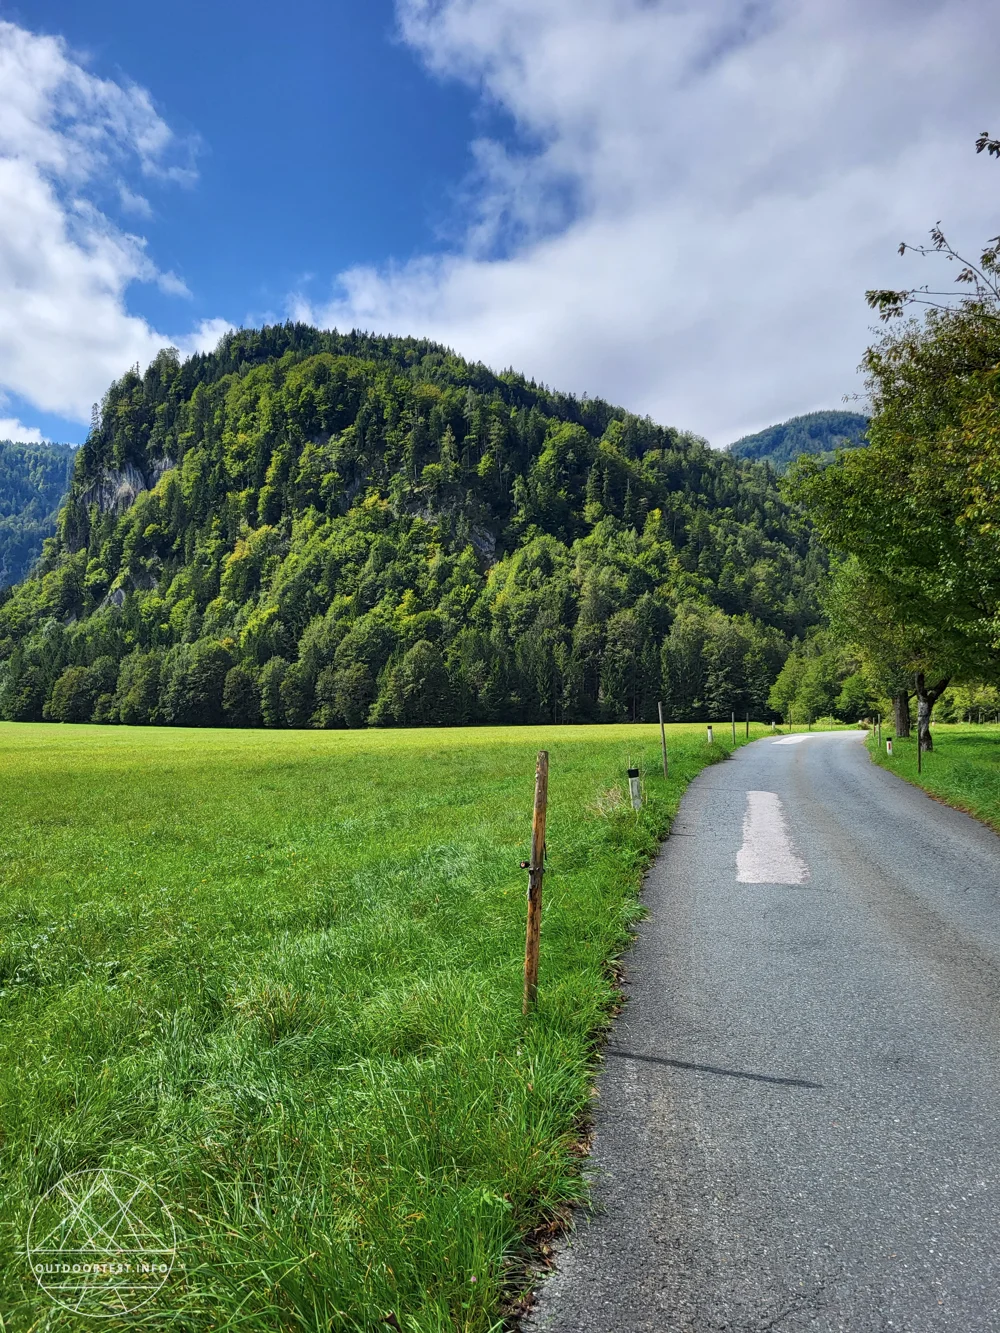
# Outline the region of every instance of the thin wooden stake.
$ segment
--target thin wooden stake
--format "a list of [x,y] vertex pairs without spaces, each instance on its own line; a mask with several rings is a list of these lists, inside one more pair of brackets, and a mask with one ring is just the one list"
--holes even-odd
[[749,740],[749,727],[750,725],[749,714],[747,711],[746,716],[746,724],[745,739]]
[[736,741],[736,730],[735,715],[735,711],[732,711],[732,742],[735,747]]
[[666,743],[662,701],[658,705],[658,712],[661,735],[661,741],[663,772],[664,778],[668,779],[668,757]]
[[531,859],[526,866],[529,872],[524,978],[523,1012],[526,1016],[536,1003],[537,996],[542,898],[542,883],[544,871],[545,837],[549,756],[547,751],[540,751],[537,757],[532,832]]

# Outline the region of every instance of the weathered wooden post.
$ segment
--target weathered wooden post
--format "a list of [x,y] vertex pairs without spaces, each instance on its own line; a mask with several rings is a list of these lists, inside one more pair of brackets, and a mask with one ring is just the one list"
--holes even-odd
[[668,758],[665,737],[665,731],[663,713],[663,706],[661,702],[658,705],[658,712],[661,735],[661,743],[663,770],[664,779],[668,779]]
[[735,711],[733,710],[731,715],[732,727],[732,740],[734,747],[736,744],[736,734]]
[[548,773],[548,751],[540,751],[537,756],[532,829],[531,860],[521,866],[529,871],[527,902],[527,915],[524,975],[523,1012],[526,1016],[534,1006],[537,998],[542,898],[542,885],[544,869]]
[[749,714],[747,711],[746,716],[746,722],[745,739],[749,741]]

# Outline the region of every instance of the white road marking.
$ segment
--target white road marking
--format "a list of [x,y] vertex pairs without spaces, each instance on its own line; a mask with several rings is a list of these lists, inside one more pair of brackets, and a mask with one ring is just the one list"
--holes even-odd
[[855,731],[830,731],[806,732],[785,736],[771,741],[772,745],[784,745],[797,744],[807,740],[814,740],[826,737],[841,737],[846,735],[857,736],[863,739],[867,738],[867,732],[859,729]]
[[753,884],[803,884],[809,877],[809,869],[793,848],[781,802],[776,793],[764,791],[748,791],[746,811],[743,826],[743,843],[737,855],[737,882]]

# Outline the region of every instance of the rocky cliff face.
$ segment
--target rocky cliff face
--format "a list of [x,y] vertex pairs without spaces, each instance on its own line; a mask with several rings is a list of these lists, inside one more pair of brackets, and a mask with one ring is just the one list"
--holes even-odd
[[135,501],[139,494],[153,487],[161,477],[175,465],[172,459],[167,457],[156,460],[153,464],[148,478],[133,464],[127,463],[120,469],[105,468],[81,495],[81,502],[86,508],[95,503],[100,513],[111,513],[118,515],[125,512]]

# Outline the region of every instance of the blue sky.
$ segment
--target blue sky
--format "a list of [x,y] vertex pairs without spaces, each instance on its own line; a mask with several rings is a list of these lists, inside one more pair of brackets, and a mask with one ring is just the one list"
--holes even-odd
[[284,8],[258,0],[138,5],[117,0],[0,0],[0,434],[81,440],[90,408],[112,377],[170,340],[186,352],[213,345],[227,325],[288,318],[432,336],[494,366],[512,365],[566,390],[599,394],[722,443],[796,412],[834,406],[858,387],[855,369],[870,335],[864,288],[926,279],[894,254],[899,239],[918,240],[939,217],[967,249],[994,233],[1000,175],[971,149],[977,132],[1000,124],[995,72],[1000,43],[985,0],[798,3],[790,0],[444,0],[302,0]]
[[[184,190],[161,189],[152,200],[156,215],[142,227],[162,267],[181,273],[194,295],[193,314],[284,318],[287,293],[313,275],[394,256],[404,260],[437,243],[436,228],[447,226],[455,187],[470,167],[469,143],[482,112],[475,95],[455,82],[429,78],[414,52],[396,38],[394,9],[388,0],[297,0],[287,7],[261,1],[173,0],[167,5],[136,5],[133,0],[47,1],[0,10],[8,18],[17,13],[30,29],[63,36],[99,74],[144,85],[174,132],[199,138],[197,186]],[[155,288],[136,291],[131,307],[165,327],[177,310]]]
[[[109,210],[126,228],[140,226],[158,265],[183,277],[191,297],[165,294],[154,285],[139,282],[129,291],[128,308],[158,328],[171,329],[216,317],[247,324],[286,318],[288,293],[327,289],[331,275],[354,264],[409,259],[446,239],[460,205],[460,186],[471,166],[469,142],[488,120],[493,133],[503,129],[503,116],[457,82],[430,77],[413,51],[398,39],[393,6],[385,0],[368,0],[362,5],[335,0],[298,0],[283,19],[273,2],[211,3],[177,0],[166,6],[139,5],[123,0],[43,2],[0,6],[0,16],[37,33],[61,36],[95,74],[144,86],[175,132],[195,140],[196,185],[180,189],[168,182],[144,190],[153,216],[138,218],[113,205]],[[82,439],[82,424],[33,407],[22,395],[11,395],[12,406],[57,438]]]

